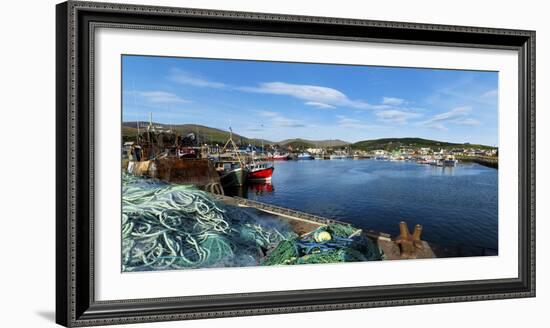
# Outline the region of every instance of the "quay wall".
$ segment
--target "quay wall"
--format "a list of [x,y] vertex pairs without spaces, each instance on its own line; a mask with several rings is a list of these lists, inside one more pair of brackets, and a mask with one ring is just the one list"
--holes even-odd
[[470,157],[470,156],[461,156],[456,158],[459,159],[457,160],[464,162],[471,162],[479,164],[484,166],[493,168],[498,169],[498,158],[487,157],[477,156]]

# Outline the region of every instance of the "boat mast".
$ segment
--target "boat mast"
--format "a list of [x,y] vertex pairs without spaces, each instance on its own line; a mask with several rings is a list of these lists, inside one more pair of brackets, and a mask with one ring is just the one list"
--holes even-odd
[[[259,136],[261,137],[262,153],[263,154],[265,154],[264,147],[264,143],[263,136]],[[263,132],[263,124],[261,124],[261,128]]]
[[238,148],[235,142],[233,141],[232,136],[232,129],[233,128],[229,127],[229,138],[222,149],[222,152],[225,152],[227,148],[228,144],[232,146],[234,151],[237,158],[237,159],[244,169],[245,163],[241,158],[238,151]]
[[140,134],[139,121],[136,121],[137,129],[136,144],[139,144],[139,136]]
[[[137,103],[136,100],[135,83],[135,79],[133,79],[132,82],[132,92],[133,98],[134,106],[135,108]],[[139,121],[140,120],[136,121],[137,129],[136,144],[139,145],[140,128],[139,124],[140,125]]]

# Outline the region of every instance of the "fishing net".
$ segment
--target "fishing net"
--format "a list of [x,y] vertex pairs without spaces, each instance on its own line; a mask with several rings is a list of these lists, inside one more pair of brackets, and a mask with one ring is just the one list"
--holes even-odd
[[311,233],[301,237],[286,240],[278,244],[278,246],[269,253],[262,263],[263,265],[300,264],[333,263],[342,262],[372,261],[381,259],[381,254],[377,246],[368,238],[362,235],[359,230],[350,225],[340,224],[332,224],[320,227]]
[[127,174],[123,174],[122,211],[122,271],[139,271],[190,268],[258,265],[268,249],[273,248],[281,241],[295,236],[289,226],[279,221],[260,220],[254,213],[235,207],[224,207],[208,194],[191,186],[166,184],[150,179],[140,178]]
[[323,226],[308,234],[300,237],[294,233],[288,224],[276,218],[261,216],[254,209],[226,206],[214,200],[211,195],[190,185],[173,185],[146,178],[123,173],[122,208],[122,270],[126,272],[194,268],[219,267],[235,267],[265,265],[327,263],[361,261],[381,259],[377,248],[369,239],[362,236],[352,225],[334,224]]

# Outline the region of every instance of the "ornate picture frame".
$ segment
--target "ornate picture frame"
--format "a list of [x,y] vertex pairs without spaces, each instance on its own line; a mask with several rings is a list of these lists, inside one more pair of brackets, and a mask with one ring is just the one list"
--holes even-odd
[[[56,322],[65,326],[84,326],[283,313],[352,309],[359,308],[530,297],[535,297],[535,32],[531,31],[334,18],[285,15],[73,1],[57,4],[56,49],[56,210]],[[94,172],[95,145],[94,76],[95,34],[98,28],[167,31],[191,31],[204,34],[213,33],[271,38],[276,37],[398,44],[404,46],[422,45],[456,48],[504,49],[516,52],[518,56],[518,182],[518,277],[510,278],[313,289],[112,300],[97,300],[95,296],[96,277],[95,272],[95,187]]]

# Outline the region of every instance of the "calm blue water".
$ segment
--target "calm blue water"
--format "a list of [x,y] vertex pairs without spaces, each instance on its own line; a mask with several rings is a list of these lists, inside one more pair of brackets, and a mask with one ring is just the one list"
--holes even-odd
[[460,164],[452,169],[418,164],[411,162],[398,162],[367,160],[312,160],[310,161],[298,161],[276,162],[272,183],[272,189],[265,186],[252,185],[248,191],[248,198],[264,202],[287,207],[351,223],[358,227],[385,232],[394,235],[398,234],[398,223],[405,219],[411,230],[416,223],[423,224],[423,239],[445,245],[473,245],[498,250],[498,171],[475,164]]

